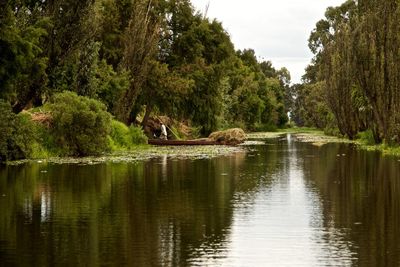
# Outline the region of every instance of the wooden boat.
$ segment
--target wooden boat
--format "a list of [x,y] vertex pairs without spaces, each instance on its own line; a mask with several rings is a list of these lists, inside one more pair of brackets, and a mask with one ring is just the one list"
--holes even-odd
[[153,139],[149,139],[148,142],[148,144],[160,146],[188,146],[207,145],[223,145],[223,143],[215,141],[210,141],[206,139],[190,140],[171,140]]

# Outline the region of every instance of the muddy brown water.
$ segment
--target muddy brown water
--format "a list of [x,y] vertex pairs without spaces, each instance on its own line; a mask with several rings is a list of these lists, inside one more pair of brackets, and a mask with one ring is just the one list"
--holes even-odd
[[383,157],[373,152],[360,151],[350,144],[328,144],[321,147],[299,142],[289,135],[250,147],[250,151],[208,159],[180,159],[165,157],[134,163],[105,163],[93,165],[29,163],[17,166],[0,166],[0,266],[383,266],[400,266],[400,162],[398,158]]

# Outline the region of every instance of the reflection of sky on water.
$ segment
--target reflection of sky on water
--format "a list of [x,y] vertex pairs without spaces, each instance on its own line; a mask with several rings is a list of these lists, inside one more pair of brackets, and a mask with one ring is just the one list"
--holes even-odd
[[[46,222],[51,220],[52,204],[52,196],[51,191],[50,191],[45,187],[40,185],[40,189],[38,193],[38,198],[35,203],[37,203],[40,208],[40,221],[42,222]],[[27,222],[32,222],[33,219],[34,201],[31,197],[24,197],[22,208],[24,216]]]
[[45,190],[41,192],[41,222],[45,222],[51,219],[51,197],[50,191]]
[[176,229],[176,227],[172,221],[165,224],[160,224],[160,226],[158,235],[160,239],[159,242],[158,252],[161,260],[162,258],[162,264],[160,265],[167,266],[173,266],[173,264],[175,259],[180,259],[181,257],[179,248],[181,247],[180,229]]
[[301,160],[295,152],[295,146],[289,134],[287,142],[289,150],[282,156],[278,172],[272,173],[270,178],[273,182],[258,189],[254,196],[248,201],[243,202],[243,198],[234,198],[242,201],[234,203],[234,214],[233,223],[229,230],[226,239],[218,250],[202,249],[203,253],[190,263],[199,266],[301,266],[352,266],[355,256],[351,250],[352,243],[346,240],[346,229],[338,229],[333,226],[333,222],[324,222],[322,200],[315,189],[305,181],[301,164]]

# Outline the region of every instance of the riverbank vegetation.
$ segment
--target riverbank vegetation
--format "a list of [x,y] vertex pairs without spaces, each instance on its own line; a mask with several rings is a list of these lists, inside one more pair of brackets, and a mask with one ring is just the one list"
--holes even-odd
[[3,134],[0,141],[0,157],[3,161],[27,158],[46,158],[56,156],[76,156],[99,155],[105,152],[125,150],[129,149],[136,145],[147,143],[147,138],[141,129],[132,125],[129,127],[113,119],[111,114],[106,111],[105,105],[98,101],[66,91],[55,95],[51,100],[41,107],[15,114],[11,110],[11,105],[0,100],[0,111],[3,116],[0,127]]
[[358,138],[363,145],[391,148],[395,151],[400,142],[400,82],[398,73],[400,68],[400,7],[398,1],[393,0],[375,1],[360,0],[360,1],[349,0],[337,7],[328,8],[323,19],[318,22],[309,39],[309,47],[315,55],[303,78],[303,84],[292,86],[292,93],[296,96],[293,106],[293,117],[297,124],[315,127],[324,129],[326,133],[345,136],[352,140]]
[[236,50],[228,34],[221,23],[195,11],[189,0],[128,0],[58,1],[4,1],[0,3],[0,123],[0,161],[27,158],[100,155],[112,151],[135,150],[135,144],[145,144],[148,138],[157,137],[160,122],[171,121],[167,126],[172,138],[183,139],[187,136],[194,137],[208,136],[213,131],[238,127],[248,131],[272,131],[285,126],[288,122],[287,111],[291,112],[291,125],[315,127],[327,134],[356,139],[363,145],[383,150],[396,150],[400,143],[400,81],[398,77],[400,66],[400,6],[395,0],[375,1],[359,1],[349,0],[337,7],[328,8],[324,18],[317,23],[309,38],[309,46],[315,57],[307,68],[301,84],[290,85],[290,75],[286,68],[275,69],[269,61],[259,61],[253,49]]
[[0,2],[0,115],[3,119],[0,124],[0,161],[30,157],[45,157],[50,155],[71,156],[97,155],[111,150],[132,149],[134,143],[144,143],[146,139],[139,127],[146,129],[146,124],[152,116],[165,115],[196,129],[199,135],[206,136],[215,130],[238,127],[248,130],[272,129],[283,126],[287,121],[286,92],[289,88],[290,74],[285,68],[275,69],[269,61],[258,61],[255,52],[251,49],[236,51],[230,37],[219,21],[208,19],[205,15],[195,11],[189,0],[100,0],[13,1]]

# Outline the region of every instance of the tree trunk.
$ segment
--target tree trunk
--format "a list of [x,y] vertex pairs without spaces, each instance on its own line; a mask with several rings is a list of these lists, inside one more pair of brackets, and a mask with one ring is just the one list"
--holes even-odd
[[142,127],[144,128],[147,124],[148,120],[153,109],[152,105],[147,105],[146,107],[146,111],[143,119],[141,123]]
[[116,112],[115,113],[118,119],[128,124],[130,118],[130,114],[137,98],[141,92],[143,83],[145,82],[148,76],[150,62],[156,51],[159,38],[159,22],[157,17],[151,15],[152,0],[139,0],[134,2],[133,13],[128,26],[125,31],[124,36],[124,51],[122,67],[130,71],[132,80],[130,88],[122,95],[116,108]]

